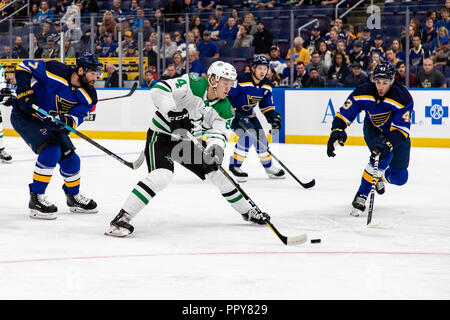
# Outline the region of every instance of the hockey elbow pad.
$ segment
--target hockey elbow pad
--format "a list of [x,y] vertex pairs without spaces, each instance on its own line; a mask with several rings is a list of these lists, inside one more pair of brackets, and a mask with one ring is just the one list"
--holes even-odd
[[31,88],[17,94],[17,105],[19,108],[21,110],[28,113],[35,113],[35,111],[32,106],[35,103],[34,92]]

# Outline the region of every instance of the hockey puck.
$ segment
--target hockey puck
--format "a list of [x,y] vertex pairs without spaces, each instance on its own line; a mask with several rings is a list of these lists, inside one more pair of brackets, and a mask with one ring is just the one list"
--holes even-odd
[[321,239],[311,239],[311,243],[320,243],[321,241]]

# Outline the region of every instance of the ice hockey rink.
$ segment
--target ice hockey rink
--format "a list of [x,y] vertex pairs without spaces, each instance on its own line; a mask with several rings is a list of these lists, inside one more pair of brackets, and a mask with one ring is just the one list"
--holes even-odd
[[[13,164],[0,164],[0,299],[160,299],[165,300],[190,299],[256,299],[284,300],[327,299],[450,299],[450,211],[448,202],[450,174],[448,167],[450,149],[428,148],[412,148],[408,185],[401,187],[388,185],[386,193],[375,197],[374,219],[392,224],[392,229],[372,229],[366,227],[366,216],[356,218],[349,215],[350,206],[368,158],[367,147],[349,146],[339,149],[336,158],[327,158],[325,145],[273,144],[271,151],[301,180],[306,182],[314,178],[317,186],[306,190],[289,176],[282,180],[271,180],[267,178],[253,150],[242,168],[249,173],[249,181],[240,185],[259,207],[271,215],[273,223],[283,235],[291,236],[307,232],[309,242],[295,246],[285,246],[270,228],[245,222],[220,195],[216,188],[178,165],[172,183],[152,201],[133,221],[135,232],[129,238],[113,238],[104,235],[110,221],[118,212],[132,188],[147,172],[146,165],[133,171],[81,139],[73,139],[82,160],[82,176],[81,193],[98,201],[99,214],[74,214],[69,212],[61,186],[63,181],[57,169],[47,191],[48,198],[58,207],[58,219],[51,221],[29,219],[28,213],[28,184],[31,180],[36,157],[19,137],[5,137],[5,145],[14,158]],[[129,161],[134,161],[144,146],[144,141],[96,140],[101,144]],[[320,238],[322,243],[312,244],[309,239]],[[227,155],[233,150],[229,144]]]

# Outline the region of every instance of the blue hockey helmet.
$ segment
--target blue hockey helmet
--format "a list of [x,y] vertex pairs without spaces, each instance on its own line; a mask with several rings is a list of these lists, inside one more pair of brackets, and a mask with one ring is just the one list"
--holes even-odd
[[86,73],[88,70],[92,70],[101,73],[103,68],[103,65],[99,60],[96,55],[93,54],[89,52],[84,52],[80,54],[80,55],[76,60],[76,64],[77,68],[81,66]]
[[252,62],[252,66],[256,68],[259,65],[264,65],[268,67],[269,67],[269,63],[267,59],[267,58],[263,57],[265,56],[258,55],[256,56],[255,56]]
[[373,82],[375,78],[380,78],[387,79],[391,81],[393,81],[395,76],[395,70],[393,66],[388,62],[382,61],[380,61],[375,68],[372,75],[370,76]]

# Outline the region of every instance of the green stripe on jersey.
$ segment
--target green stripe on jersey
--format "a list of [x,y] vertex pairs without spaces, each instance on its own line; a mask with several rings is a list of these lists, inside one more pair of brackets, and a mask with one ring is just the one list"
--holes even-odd
[[155,119],[154,117],[152,120],[152,121],[155,126],[164,131],[168,133],[170,133],[170,131],[169,131],[161,124],[156,120]]
[[158,84],[156,84],[152,87],[155,88],[160,89],[167,92],[171,92],[170,90]]

